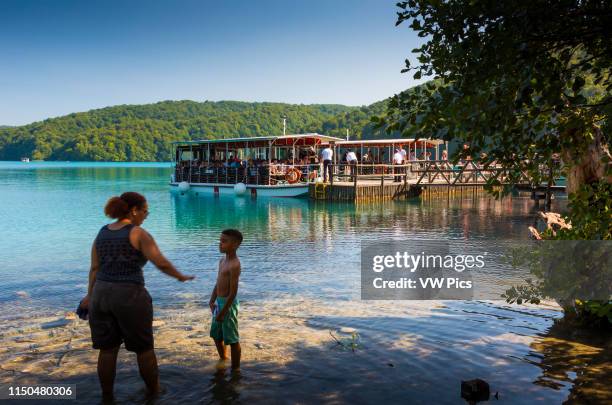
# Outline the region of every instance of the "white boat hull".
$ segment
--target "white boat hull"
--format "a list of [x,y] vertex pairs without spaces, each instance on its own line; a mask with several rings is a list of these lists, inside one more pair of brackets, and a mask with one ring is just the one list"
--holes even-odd
[[[247,196],[284,197],[299,197],[308,194],[308,184],[299,183],[301,184],[285,185],[246,185],[247,191],[243,194]],[[188,192],[193,193],[228,195],[235,195],[234,186],[233,184],[219,184],[197,183],[191,183]],[[175,182],[171,182],[170,185],[173,191],[179,192],[178,185],[180,183]]]

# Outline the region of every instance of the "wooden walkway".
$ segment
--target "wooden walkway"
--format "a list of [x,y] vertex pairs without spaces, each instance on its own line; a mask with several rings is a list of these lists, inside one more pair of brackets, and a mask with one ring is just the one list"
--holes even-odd
[[[443,197],[473,197],[486,194],[485,185],[492,180],[496,180],[498,184],[494,189],[499,189],[505,184],[508,173],[505,169],[491,168],[484,169],[479,167],[471,161],[464,162],[458,167],[453,167],[446,161],[428,161],[420,163],[405,165],[332,165],[333,175],[329,183],[310,183],[309,188],[309,198],[317,200],[342,201],[377,201],[412,198],[420,196],[424,198]],[[529,190],[535,195],[539,192],[564,192],[564,186],[542,185],[535,187],[530,184],[526,173],[521,173],[521,183],[516,185],[517,190]]]

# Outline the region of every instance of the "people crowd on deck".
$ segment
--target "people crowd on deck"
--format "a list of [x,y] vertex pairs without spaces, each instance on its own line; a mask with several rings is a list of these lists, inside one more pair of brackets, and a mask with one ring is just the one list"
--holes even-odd
[[[230,154],[228,159],[214,159],[209,161],[198,158],[190,160],[177,161],[176,170],[180,177],[184,177],[189,169],[196,170],[198,174],[209,174],[217,169],[238,169],[242,168],[255,169],[261,174],[261,169],[265,169],[265,175],[275,178],[285,176],[290,168],[294,167],[299,169],[302,173],[301,181],[318,177],[322,170],[322,179],[326,182],[329,176],[330,166],[333,162],[333,150],[329,145],[322,149],[319,157],[313,148],[299,151],[294,160],[290,151],[285,159],[274,159],[270,160],[252,157],[242,159],[234,154]],[[347,164],[346,173],[351,174],[356,173],[356,164],[380,164],[386,162],[385,152],[387,148],[379,148],[375,154],[371,148],[358,150],[354,148],[347,148],[338,163]],[[432,160],[432,152],[426,150],[419,152],[413,149],[407,152],[403,145],[398,145],[391,153],[391,161],[395,165],[417,164],[421,166],[423,161]],[[448,152],[443,150],[441,160],[448,160]],[[396,182],[402,169],[398,168],[394,170]],[[225,174],[224,170],[220,172]]]

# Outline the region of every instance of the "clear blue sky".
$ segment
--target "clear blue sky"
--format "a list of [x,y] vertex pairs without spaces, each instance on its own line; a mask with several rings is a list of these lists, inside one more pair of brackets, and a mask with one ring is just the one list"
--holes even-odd
[[113,105],[151,103],[163,100],[214,100],[269,101],[295,103],[336,103],[350,105],[364,105],[383,99],[415,84],[410,74],[400,74],[405,59],[419,43],[418,37],[405,25],[395,28],[396,0],[261,0],[243,1],[171,0],[123,1],[53,0],[0,0],[0,125],[19,125],[60,115]]

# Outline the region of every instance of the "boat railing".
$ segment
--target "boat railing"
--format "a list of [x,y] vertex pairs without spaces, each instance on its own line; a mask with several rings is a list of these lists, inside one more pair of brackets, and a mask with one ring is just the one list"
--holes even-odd
[[287,164],[268,164],[255,166],[225,167],[190,165],[177,165],[175,168],[175,178],[176,183],[185,181],[191,183],[220,184],[232,184],[243,183],[247,185],[278,185],[315,182],[319,168],[318,164],[291,165]]

